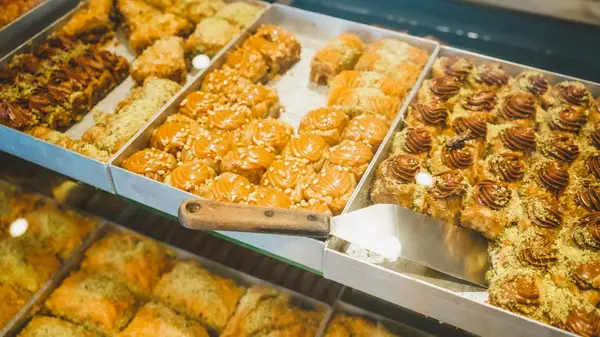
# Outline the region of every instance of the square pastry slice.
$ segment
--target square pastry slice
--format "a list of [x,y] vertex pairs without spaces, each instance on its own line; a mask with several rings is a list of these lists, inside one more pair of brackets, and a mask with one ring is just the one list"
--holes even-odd
[[9,285],[0,284],[0,300],[2,304],[0,307],[0,330],[16,315],[27,302],[29,295],[24,291]]
[[363,41],[356,34],[344,33],[335,37],[316,53],[312,60],[311,65],[310,80],[316,83],[326,84],[330,82],[336,75],[345,70],[351,70],[355,65],[362,54],[364,47]]
[[184,43],[183,38],[172,36],[157,41],[151,46],[144,50],[143,52],[134,62],[131,69],[131,74],[134,79],[139,84],[143,83],[146,78],[153,76],[160,78],[166,78],[179,83],[184,83],[187,72],[184,51]]
[[243,287],[237,285],[234,281],[216,276],[194,261],[183,261],[177,263],[173,269],[162,277],[154,291],[154,295],[164,303],[215,330],[221,331],[234,311],[245,290]]
[[262,9],[249,3],[240,1],[227,4],[216,13],[216,17],[225,19],[232,23],[245,27],[249,26],[259,16],[262,11]]
[[54,292],[50,295],[45,304],[52,314],[83,325],[90,329],[108,334],[113,334],[121,331],[136,313],[137,301],[125,285],[108,277],[98,274],[90,274],[81,270],[70,274]]
[[265,59],[269,67],[269,72],[268,77],[273,78],[277,75],[284,72],[300,59],[301,50],[301,46],[295,36],[281,28],[274,25],[261,25],[257,30],[255,34],[250,37],[245,41],[243,46],[255,49],[261,53]]
[[211,57],[215,56],[226,44],[240,32],[239,26],[232,24],[226,20],[221,18],[212,17],[204,19],[198,24],[194,32],[188,38],[186,42],[186,52],[193,54],[205,54]]
[[18,337],[92,337],[99,336],[98,334],[88,331],[83,327],[66,321],[59,318],[51,317],[49,316],[35,315],[23,330],[19,333]]
[[194,337],[209,337],[207,330],[199,323],[189,319],[184,316],[179,314],[162,304],[155,302],[149,302],[140,309],[125,330],[117,335],[119,337],[148,337],[161,336]]

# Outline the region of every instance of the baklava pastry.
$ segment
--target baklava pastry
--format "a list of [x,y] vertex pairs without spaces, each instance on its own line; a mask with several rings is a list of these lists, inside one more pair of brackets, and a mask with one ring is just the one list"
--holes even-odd
[[246,290],[231,280],[219,277],[205,269],[198,263],[190,261],[182,261],[176,263],[173,269],[162,277],[153,294],[164,303],[211,328],[219,332],[223,330]]
[[314,212],[324,214],[331,216],[334,214],[332,212],[326,204],[313,199],[308,201],[302,200],[296,204],[292,205],[292,209],[300,211],[310,212]]
[[522,72],[517,76],[512,86],[513,91],[523,91],[528,92],[534,95],[537,99],[539,104],[545,109],[549,107],[551,99],[550,94],[551,86],[543,74],[537,71],[532,70]]
[[[206,18],[212,17],[220,10],[226,6],[225,2],[221,0],[167,0],[167,2],[172,1],[172,4],[161,8],[168,12],[187,19],[196,24],[200,23]],[[162,1],[160,0],[151,0],[154,1]]]
[[394,135],[391,151],[391,155],[401,154],[404,153],[418,156],[422,160],[431,156],[433,145],[433,136],[424,128],[419,128],[407,127]]
[[434,104],[437,102],[441,102],[447,106],[451,111],[454,106],[465,90],[457,78],[448,76],[444,76],[423,81],[422,85],[418,92],[419,102],[425,104]]
[[167,250],[157,242],[134,234],[126,233],[110,233],[94,244],[86,251],[84,260],[81,264],[81,268],[89,272],[99,273],[113,278],[128,286],[131,291],[144,297],[148,297],[162,274],[170,266],[170,258]]
[[345,170],[352,172],[356,178],[357,182],[365,172],[373,156],[373,154],[370,147],[362,143],[349,140],[343,140],[341,143],[330,148],[326,151],[325,156],[326,161],[324,167],[329,169],[329,166],[334,166],[331,168],[340,167]]
[[49,311],[54,315],[82,325],[90,329],[108,334],[118,333],[132,318],[137,307],[137,301],[134,296],[125,285],[106,276],[78,271],[70,274],[50,296],[45,303]]
[[566,165],[557,161],[553,160],[536,158],[531,166],[529,173],[525,178],[522,193],[526,195],[534,195],[545,192],[553,196],[558,199],[562,196],[570,180],[570,174]]
[[184,52],[184,42],[182,38],[174,36],[170,36],[156,41],[142,52],[134,61],[131,68],[131,75],[135,81],[139,84],[143,83],[145,79],[152,76],[160,78],[166,78],[179,83],[185,83],[187,73],[187,69]]
[[525,212],[525,219],[529,221],[529,225],[537,226],[537,228],[544,229],[558,229],[562,227],[565,213],[563,207],[554,199],[545,195],[534,195],[536,196],[526,197],[523,200],[523,208]]
[[344,33],[335,37],[331,40],[321,49],[315,54],[311,62],[310,81],[320,84],[328,84],[336,75],[345,70],[351,70],[355,65],[362,54],[364,49],[364,44],[357,35],[349,33]]
[[520,245],[518,255],[521,262],[526,266],[530,266],[544,270],[549,268],[558,261],[558,244],[557,240],[558,236],[558,231],[552,228],[538,228],[536,231],[529,235],[525,234]]
[[266,119],[262,120],[255,120],[251,122],[243,127],[241,139],[244,143],[248,142],[248,143],[263,147],[268,150],[274,153],[280,153],[290,140],[294,133],[293,127],[289,124],[283,121],[275,119]]
[[502,125],[494,126],[488,125],[488,137],[487,135],[488,150],[490,153],[494,153],[504,149],[522,153],[529,156],[536,148],[536,137],[533,129],[507,125]]
[[344,129],[348,122],[348,117],[343,111],[335,107],[324,107],[309,111],[302,119],[298,131],[299,135],[317,135],[322,137],[322,139],[326,141],[328,145],[332,146],[339,143],[343,129]]
[[[429,131],[432,134],[441,134],[446,127],[450,111],[443,102],[435,101],[428,103],[417,103],[411,104],[408,108],[404,119],[406,124],[415,127],[422,127]],[[467,126],[465,129],[469,129],[469,123],[462,123]]]
[[380,323],[376,323],[361,317],[355,316],[351,316],[344,314],[336,314],[334,318],[329,323],[325,332],[325,337],[359,336],[397,337],[397,335],[390,332]]
[[572,229],[572,240],[579,248],[596,252],[600,250],[600,212],[592,212],[579,219]]
[[176,156],[182,150],[193,131],[189,124],[185,124],[180,122],[166,122],[153,131],[150,141],[150,146],[159,150],[167,152]]
[[423,205],[422,212],[435,218],[440,219],[450,224],[457,224],[458,219],[462,206],[462,200],[467,190],[468,182],[459,170],[450,170],[433,176],[433,184],[426,189]]
[[588,120],[588,116],[584,110],[578,109],[571,107],[559,107],[559,108],[548,110],[548,117],[546,121],[547,125],[554,131],[564,132],[578,134],[585,126]]
[[30,295],[24,291],[9,285],[5,284],[0,284],[0,299],[2,299],[2,306],[0,306],[0,329],[3,329],[16,315],[27,302]]
[[556,132],[548,133],[539,137],[537,148],[538,151],[548,158],[554,159],[567,164],[574,162],[580,154],[580,150],[574,135],[568,133]]
[[213,93],[200,91],[196,91],[187,95],[180,105],[179,113],[198,121],[204,120],[208,114],[208,111],[214,110],[218,107],[223,106],[227,103],[225,99],[219,95]]
[[176,113],[167,117],[164,123],[179,123],[185,125],[192,130],[191,135],[195,134],[196,133],[201,132],[201,124],[197,121],[181,113]]
[[589,308],[585,309],[581,309],[574,307],[569,313],[564,327],[566,330],[575,334],[586,337],[593,337],[598,335],[598,328],[600,320],[600,316],[597,311]]
[[458,56],[448,56],[446,57],[441,57],[437,58],[433,65],[432,70],[433,77],[439,77],[448,76],[456,78],[459,82],[467,82],[467,81],[474,69],[474,65],[471,61],[464,57]]
[[97,337],[100,335],[87,330],[81,326],[74,324],[62,319],[49,316],[35,315],[18,335],[20,337],[51,337],[66,336],[89,337]]
[[245,41],[243,46],[253,48],[261,53],[269,66],[268,78],[271,79],[278,75],[283,73],[300,59],[301,50],[301,46],[294,35],[275,25],[261,25],[257,30],[255,34],[251,36]]
[[470,85],[477,90],[484,90],[499,91],[510,84],[513,80],[510,76],[504,69],[502,65],[497,63],[493,63],[491,64],[483,64],[475,67],[471,73],[469,80]]
[[340,214],[350,198],[356,186],[356,180],[353,174],[340,168],[332,166],[322,170],[308,183],[304,192],[304,197],[309,201],[312,199],[325,203],[330,208],[334,215]]
[[235,130],[240,128],[244,125],[249,123],[251,119],[251,110],[245,105],[235,103],[223,106],[219,106],[208,112],[204,125],[208,130],[212,130],[216,132],[226,132]]
[[149,148],[137,152],[132,155],[123,161],[122,167],[130,171],[144,176],[153,180],[162,181],[166,175],[176,167],[177,161],[174,156],[166,152],[153,148]]
[[440,143],[433,148],[431,156],[428,161],[428,165],[431,173],[436,174],[444,172],[448,170],[460,170],[465,177],[472,183],[477,182],[477,168],[479,159],[482,157],[482,148],[479,142],[471,140],[465,140],[459,136],[444,139],[440,139]]
[[252,191],[254,187],[245,177],[230,172],[226,172],[221,174],[212,180],[208,180],[205,185],[200,187],[199,196],[212,200],[231,203],[237,203],[246,201],[249,195]]
[[489,299],[490,303],[496,306],[527,315],[531,315],[535,312],[539,310],[542,303],[541,296],[543,296],[544,291],[542,282],[536,274],[523,273],[523,274],[508,275],[502,278],[498,278],[492,282],[489,291]]
[[240,86],[232,88],[227,92],[227,98],[235,103],[247,106],[251,111],[251,117],[261,119],[269,117],[277,118],[280,116],[281,106],[277,91],[273,88],[268,87],[261,84],[250,84],[252,85]]
[[202,83],[201,91],[211,93],[217,94],[221,94],[225,92],[230,91],[236,87],[240,86],[244,86],[252,84],[252,82],[238,73],[233,69],[225,68],[223,69],[215,70],[205,76]]
[[353,117],[362,114],[370,113],[384,116],[389,123],[395,119],[400,107],[400,101],[398,98],[385,95],[381,90],[372,88],[349,88],[343,87],[338,89],[330,91],[328,98],[328,105],[341,109],[349,115]]
[[326,141],[320,136],[310,133],[305,133],[291,139],[287,146],[282,150],[282,155],[284,159],[298,160],[302,162],[311,165],[317,172],[321,169],[325,160],[324,153],[329,147]]
[[249,146],[237,147],[233,149],[223,157],[220,166],[220,172],[230,172],[238,174],[247,178],[252,183],[259,184],[262,176],[275,158],[275,155],[262,146],[250,145]]
[[216,17],[224,19],[232,23],[232,24],[236,24],[242,27],[248,27],[255,21],[262,11],[262,9],[252,4],[240,1],[236,2],[228,3],[215,14]]
[[557,84],[551,89],[551,99],[552,97],[551,105],[556,106],[571,107],[577,109],[586,110],[591,108],[594,103],[594,99],[592,93],[588,90],[584,84],[574,81],[564,81]]
[[505,123],[519,127],[530,128],[534,128],[536,117],[539,113],[539,107],[536,102],[534,95],[526,92],[519,92],[510,94],[500,100],[498,109],[495,113],[495,120],[499,123],[503,124]]
[[232,39],[240,32],[239,26],[231,24],[227,20],[215,17],[210,17],[202,20],[196,27],[195,31],[187,39],[185,44],[186,52],[190,54],[204,54],[210,57],[214,56]]
[[164,183],[194,194],[198,193],[203,183],[204,183],[209,179],[213,179],[216,175],[215,171],[209,166],[199,161],[189,161],[179,166],[168,175],[165,178]]
[[513,184],[519,185],[525,176],[528,166],[525,156],[521,153],[508,150],[502,150],[498,152],[489,154],[478,167],[479,171],[477,176],[479,180],[495,180]]
[[291,208],[292,204],[292,200],[287,194],[282,191],[278,189],[264,186],[260,186],[251,193],[248,197],[248,204],[262,207],[277,208],[287,209]]
[[165,336],[196,337],[209,337],[207,330],[199,323],[177,313],[163,304],[156,302],[148,302],[137,312],[133,319],[123,331],[115,336],[120,337],[142,337]]
[[260,52],[250,47],[243,47],[237,49],[228,55],[225,63],[225,67],[228,67],[238,72],[242,76],[248,79],[254,83],[258,83],[265,80],[269,69],[267,63]]
[[348,140],[362,143],[368,146],[375,152],[384,139],[389,128],[389,125],[383,116],[371,114],[365,114],[353,118],[344,129],[341,136],[341,141]]
[[280,158],[272,162],[272,163],[261,178],[261,186],[272,187],[284,192],[290,197],[293,202],[300,202],[303,196],[303,189],[306,184],[315,174],[314,169],[306,163],[298,161]]
[[574,269],[571,276],[579,289],[585,290],[592,289],[596,289],[600,290],[600,262],[594,261],[580,264]]
[[60,261],[50,252],[36,248],[24,242],[19,242],[11,238],[5,237],[0,238],[0,270],[3,270],[0,274],[0,283],[13,286],[27,291],[33,293],[39,289],[60,267]]
[[240,301],[239,305],[221,335],[223,337],[247,337],[254,336],[258,337],[275,336],[284,336],[305,337],[314,336],[325,313],[317,312],[305,311],[294,306],[288,296],[273,288],[255,287],[251,287],[246,293]]
[[595,149],[590,149],[588,146],[588,149],[584,150],[573,164],[571,167],[571,172],[577,177],[582,178],[591,182],[600,182],[600,152]]
[[181,154],[181,160],[185,163],[193,161],[199,161],[209,166],[218,173],[221,159],[234,147],[234,138],[228,133],[211,132],[205,130],[198,133],[189,138]]
[[371,191],[371,198],[374,203],[384,203],[397,204],[414,210],[414,199],[417,194],[423,194],[424,187],[416,184],[416,178],[419,173],[427,173],[422,167],[422,163],[419,157],[409,154],[397,154],[389,157],[380,164],[377,170],[376,178]]
[[504,228],[517,222],[522,218],[522,211],[519,198],[516,192],[511,189],[507,183],[489,180],[485,180],[475,184],[465,197],[459,223],[464,227],[472,229],[481,233],[490,240],[494,240],[502,234]]
[[386,76],[374,71],[362,71],[344,70],[336,76],[328,83],[331,91],[343,88],[372,88],[381,90],[386,95],[394,97],[403,98],[407,92],[411,89],[412,83],[403,82]]

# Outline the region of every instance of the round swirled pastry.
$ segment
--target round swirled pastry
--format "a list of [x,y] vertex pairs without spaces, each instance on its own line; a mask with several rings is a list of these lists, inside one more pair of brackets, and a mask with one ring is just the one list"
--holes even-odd
[[302,200],[292,206],[292,209],[300,211],[320,213],[329,215],[333,215],[332,211],[329,208],[326,204],[322,202],[315,199],[309,200]]
[[221,162],[220,169],[221,172],[232,172],[244,176],[251,182],[257,184],[259,183],[262,176],[273,161],[276,156],[263,147],[254,145],[247,146],[234,148],[224,156]]
[[285,192],[295,202],[299,202],[303,196],[303,190],[308,181],[313,177],[315,173],[312,167],[309,165],[300,161],[288,160],[280,158],[272,162],[262,177],[261,181],[261,185],[278,189]]
[[527,92],[516,92],[508,95],[500,100],[499,106],[496,112],[497,120],[500,123],[508,123],[515,126],[527,128],[531,128],[535,127],[535,121],[536,117],[539,113],[540,109],[534,95]]
[[236,71],[242,76],[255,83],[259,82],[264,79],[265,79],[268,72],[268,66],[264,58],[260,52],[253,48],[246,46],[237,49],[227,56],[225,67],[229,67]]
[[451,111],[460,97],[465,90],[464,86],[465,84],[455,77],[447,76],[443,76],[423,81],[423,84],[419,90],[418,95],[420,103],[429,104],[439,102],[445,104]]
[[326,151],[325,156],[326,161],[324,168],[331,166],[338,166],[353,173],[358,181],[360,179],[366,170],[373,156],[372,152],[369,147],[363,143],[349,140],[343,140],[341,143],[330,148]]
[[290,140],[293,135],[294,131],[293,127],[289,124],[283,121],[269,118],[270,119],[261,119],[255,120],[244,126],[241,137],[242,141],[261,146],[274,153],[280,153]]
[[348,122],[348,116],[342,110],[332,107],[324,107],[309,111],[302,119],[298,131],[300,135],[308,134],[319,135],[331,146],[339,143],[342,131]]
[[356,186],[356,180],[353,174],[347,171],[333,167],[324,169],[311,180],[304,191],[304,197],[308,200],[313,199],[324,203],[330,208],[334,215],[340,214],[349,200]]
[[201,130],[201,132],[196,133],[189,138],[181,154],[181,160],[184,162],[198,160],[210,166],[217,171],[219,170],[220,161],[230,150],[234,145],[234,141],[231,135],[226,132],[212,132],[205,130]]
[[193,131],[188,124],[177,122],[166,122],[153,131],[150,142],[150,146],[176,155],[185,145],[189,137]]
[[221,94],[240,86],[242,87],[247,85],[251,85],[253,83],[251,81],[239,75],[235,70],[228,68],[216,70],[208,74],[207,74],[202,83],[201,91],[210,93]]
[[474,66],[472,62],[468,59],[464,57],[458,56],[450,56],[446,57],[441,57],[437,59],[432,67],[432,73],[434,77],[440,77],[447,76],[455,78],[461,82],[466,82],[468,78],[474,70]]
[[124,160],[121,166],[130,171],[161,182],[167,174],[176,167],[177,161],[174,156],[166,152],[153,148],[149,148],[137,152]]
[[371,193],[371,198],[374,203],[391,203],[414,209],[414,197],[417,195],[416,191],[420,191],[424,193],[424,186],[417,184],[417,177],[424,174],[431,176],[422,167],[422,160],[418,156],[406,153],[393,155],[384,160],[378,167],[376,178]]
[[287,209],[291,208],[292,202],[289,196],[285,193],[277,189],[269,187],[264,186],[260,186],[253,191],[248,197],[248,204],[253,205],[264,207],[269,207]]
[[551,92],[552,89],[550,84],[543,73],[532,70],[522,72],[517,76],[511,86],[510,91],[515,92],[524,91],[533,94],[536,98],[539,104],[544,108],[548,108],[552,101]]
[[582,110],[589,110],[594,104],[594,99],[592,94],[583,83],[575,81],[564,81],[557,84],[552,88],[551,95],[552,101],[549,103],[553,106],[571,107],[572,108]]
[[209,166],[199,161],[192,161],[183,164],[175,169],[168,175],[165,178],[164,182],[174,187],[193,193],[198,193],[200,187],[206,180],[214,178],[216,175],[215,171]]
[[350,140],[364,143],[371,147],[372,151],[375,152],[385,137],[387,133],[389,126],[385,118],[379,115],[371,114],[363,114],[365,115],[360,115],[352,119],[344,129],[341,136],[341,140]]
[[207,180],[203,185],[198,188],[198,195],[207,199],[223,202],[233,203],[246,202],[249,195],[254,190],[255,186],[248,181],[245,177],[229,172],[225,172],[212,179]]
[[214,110],[210,110],[207,115],[204,124],[205,127],[210,130],[222,131],[232,131],[240,128],[251,121],[251,111],[247,106],[237,103],[228,105],[216,107]]
[[475,67],[473,70],[469,79],[471,86],[478,90],[483,90],[502,91],[514,81],[504,69],[502,65],[497,63],[491,64],[483,64]]
[[217,94],[199,91],[195,91],[187,95],[185,99],[180,104],[179,114],[180,113],[195,120],[203,120],[207,116],[208,112],[226,104],[226,100]]
[[239,86],[228,90],[227,94],[227,98],[232,101],[246,106],[251,109],[251,118],[261,118],[259,119],[270,117],[276,118],[280,116],[281,106],[278,94],[275,89],[259,84],[251,84],[253,85]]
[[531,314],[538,310],[542,302],[541,296],[543,292],[541,280],[537,276],[525,273],[521,274],[513,275],[502,277],[497,277],[491,281],[490,294],[490,302],[494,305],[514,311],[520,312],[524,314]]
[[419,128],[425,128],[429,133],[436,134],[440,134],[446,126],[450,112],[446,105],[441,100],[428,103],[415,103],[410,105],[406,113],[405,120],[406,124]]
[[325,160],[324,153],[330,147],[321,136],[309,134],[304,134],[293,138],[289,142],[282,152],[282,156],[286,159],[298,160],[311,165],[317,172],[321,169]]

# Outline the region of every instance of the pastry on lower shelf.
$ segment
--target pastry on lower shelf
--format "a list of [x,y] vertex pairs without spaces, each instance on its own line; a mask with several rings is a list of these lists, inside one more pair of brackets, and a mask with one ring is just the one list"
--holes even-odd
[[328,168],[331,164],[332,168],[340,167],[351,172],[355,175],[357,182],[365,172],[373,156],[373,154],[369,146],[362,143],[349,140],[343,140],[342,142],[328,149],[325,154],[325,158],[326,160],[324,168]]
[[175,36],[171,36],[156,41],[142,52],[134,61],[131,68],[131,75],[137,83],[143,83],[145,79],[149,77],[165,78],[180,83],[186,82],[187,69],[184,52],[184,42],[182,38]]
[[222,158],[220,168],[220,172],[230,172],[238,174],[247,178],[251,183],[258,184],[262,176],[273,161],[275,157],[275,155],[262,146],[252,145],[247,146],[237,147],[233,149]]
[[[18,218],[23,217],[32,210],[38,207],[41,199],[39,195],[33,194],[27,194],[22,192],[21,189],[16,186],[0,180],[0,225],[8,225]],[[2,232],[2,228],[0,227],[0,232]]]
[[367,336],[390,337],[395,337],[397,336],[386,329],[384,325],[379,322],[375,323],[365,318],[357,316],[352,316],[345,314],[336,314],[330,322],[329,322],[324,336],[327,337],[356,336]]
[[282,152],[282,156],[286,159],[299,160],[307,164],[309,164],[317,171],[321,169],[325,161],[324,154],[329,147],[326,141],[320,136],[308,133],[306,134],[300,134],[299,136],[292,138]]
[[333,213],[325,203],[313,199],[308,201],[302,200],[292,206],[292,209],[300,211],[311,212],[326,214],[332,217]]
[[233,87],[226,92],[226,97],[237,104],[246,105],[251,111],[251,117],[263,119],[269,117],[277,118],[280,116],[281,108],[277,91],[273,88],[265,86],[261,84],[249,84],[251,85]]
[[289,124],[283,121],[269,118],[270,119],[264,119],[254,120],[243,127],[241,139],[245,144],[248,143],[260,146],[274,153],[280,153],[290,140],[294,133],[293,127]]
[[334,215],[340,214],[346,205],[355,189],[357,184],[355,176],[350,172],[344,170],[338,167],[330,166],[321,170],[313,179],[308,182],[304,192],[305,199],[310,201],[312,199],[325,203],[330,208]]
[[0,306],[0,329],[3,329],[16,315],[27,302],[29,298],[29,294],[24,291],[9,285],[4,284],[0,284],[0,299],[2,299],[2,306]]
[[210,17],[202,20],[196,27],[195,31],[186,39],[186,51],[191,54],[205,54],[211,57],[215,56],[224,46],[240,32],[239,26],[231,24],[227,20],[215,17]]
[[349,70],[353,69],[357,61],[362,55],[364,49],[364,45],[359,36],[349,33],[343,33],[336,36],[315,54],[311,62],[310,79],[313,83],[328,84],[336,75],[345,70]]
[[537,147],[537,151],[541,153],[548,158],[551,158],[567,164],[575,161],[580,156],[580,150],[576,136],[568,133],[558,132],[550,132],[538,137]]
[[340,108],[351,116],[356,116],[361,114],[370,113],[381,115],[385,117],[387,121],[391,123],[395,119],[400,107],[400,101],[398,98],[385,95],[381,90],[373,88],[351,88],[344,87],[330,91],[328,98],[328,105]]
[[98,274],[90,274],[81,270],[70,274],[50,296],[44,304],[52,314],[76,323],[81,324],[87,328],[107,334],[115,334],[125,327],[134,315],[137,307],[137,301],[125,285],[106,276]]
[[184,163],[176,168],[165,177],[164,183],[191,193],[198,193],[200,186],[209,179],[213,179],[216,175],[215,171],[209,166],[199,161],[191,161]]
[[232,136],[228,133],[211,132],[206,130],[203,130],[190,137],[181,155],[181,160],[185,163],[193,161],[199,161],[209,166],[218,172],[221,159],[231,150],[235,143]]
[[10,285],[27,291],[33,293],[42,287],[42,286],[60,267],[60,262],[51,252],[40,249],[25,242],[18,242],[17,240],[4,236],[0,238],[0,270],[3,270],[0,274],[0,283]]
[[13,1],[7,2],[3,4],[3,10],[0,16],[0,29],[6,26],[20,17],[40,3],[39,1],[31,0],[25,0],[23,1]]
[[377,170],[376,176],[371,193],[371,200],[375,203],[386,203],[397,204],[409,208],[414,209],[415,196],[423,194],[424,186],[417,184],[416,178],[419,173],[427,173],[422,167],[422,163],[420,158],[414,155],[408,154],[397,154],[389,157],[380,164]]
[[237,49],[228,55],[225,64],[225,66],[233,69],[242,76],[255,83],[262,82],[265,80],[268,72],[268,66],[261,53],[254,49],[249,47],[242,47]]
[[221,0],[173,0],[173,4],[166,8],[162,8],[168,12],[187,19],[195,23],[200,23],[203,19],[212,17],[227,4]]
[[175,157],[169,153],[152,148],[148,148],[137,152],[125,159],[121,165],[124,168],[130,171],[144,176],[154,180],[162,181],[166,175],[167,175],[177,166],[177,161]]
[[279,27],[274,25],[261,25],[257,30],[255,34],[251,36],[245,41],[243,46],[252,48],[260,52],[265,59],[269,67],[268,77],[272,78],[284,72],[300,59],[301,50],[301,46],[294,35]]
[[245,291],[243,287],[237,285],[234,281],[220,277],[203,268],[200,264],[190,261],[182,261],[176,263],[173,269],[162,277],[153,294],[164,303],[194,319],[198,320],[206,326],[217,331],[222,331],[230,318]]
[[433,147],[433,136],[424,128],[419,128],[407,127],[394,135],[391,151],[392,155],[404,153],[415,155],[419,157],[422,160],[431,156]]
[[446,105],[441,102],[432,102],[430,103],[419,103],[411,104],[406,111],[405,120],[406,124],[415,127],[422,127],[429,131],[432,134],[441,134],[446,126],[450,112]]
[[161,275],[170,265],[170,260],[167,250],[157,242],[131,233],[109,233],[90,247],[85,253],[85,257],[81,264],[81,268],[89,272],[99,273],[116,279],[128,286],[130,290],[137,294],[147,297],[151,294],[153,288],[158,282]]
[[62,319],[49,316],[37,315],[36,314],[19,334],[18,337],[56,337],[61,336],[94,337],[98,337],[99,335],[93,332],[86,330],[84,327],[74,324]]
[[470,76],[474,69],[474,64],[470,60],[465,57],[459,56],[444,56],[436,59],[432,67],[432,71],[433,77],[439,77],[448,76],[456,78],[459,82],[466,82]]
[[296,307],[291,303],[291,299],[286,295],[275,289],[259,287],[251,287],[241,299],[239,305],[221,335],[223,337],[266,336],[288,336],[303,337],[314,336],[325,313],[314,311],[306,311]]
[[204,198],[222,202],[237,203],[246,201],[248,197],[254,188],[254,187],[247,178],[230,172],[224,172],[212,180],[208,180],[204,185],[200,187],[198,195]]
[[423,200],[422,212],[435,218],[443,220],[450,224],[457,224],[462,207],[463,196],[465,195],[469,185],[468,181],[459,170],[450,170],[434,175],[433,176],[433,184],[427,188]]
[[291,208],[292,204],[292,200],[287,194],[282,191],[278,189],[264,186],[260,186],[251,193],[248,197],[248,204],[263,207],[269,207],[287,209]]
[[309,134],[321,136],[326,141],[328,145],[332,146],[339,143],[343,129],[345,128],[348,122],[348,116],[342,111],[335,107],[324,107],[309,111],[302,119],[298,131],[299,135]]
[[365,115],[360,115],[352,119],[344,129],[341,136],[341,140],[349,140],[363,143],[370,147],[374,153],[375,152],[385,137],[389,128],[389,125],[384,117],[382,116],[371,114],[363,114]]
[[263,11],[261,8],[252,4],[241,1],[236,1],[238,2],[229,3],[220,9],[215,15],[215,17],[225,19],[232,23],[232,24],[236,24],[242,27],[247,27],[251,25]]
[[123,331],[116,336],[121,337],[141,337],[164,336],[197,337],[209,337],[207,330],[199,323],[184,316],[177,313],[163,304],[156,302],[148,302],[137,312],[133,319]]
[[280,158],[273,161],[262,177],[261,180],[261,185],[263,186],[275,188],[285,193],[295,202],[300,202],[302,198],[303,189],[308,180],[313,177],[315,173],[313,168],[307,164],[299,161],[289,160]]
[[350,88],[372,88],[381,90],[385,94],[389,96],[401,98],[405,96],[412,86],[412,83],[408,83],[393,79],[374,71],[365,71],[347,70],[341,72],[336,76],[329,83],[330,90],[336,90],[343,87]]
[[484,64],[478,65],[472,70],[471,75],[468,79],[471,86],[477,90],[488,90],[497,91],[501,90],[506,86],[511,84],[514,80],[506,71],[502,65],[498,63],[493,63],[489,64]]
[[200,91],[196,91],[187,95],[185,99],[180,104],[179,113],[183,114],[197,121],[204,120],[210,110],[213,110],[220,106],[224,106],[227,102],[226,99],[217,94]]
[[250,80],[246,78],[241,76],[238,72],[233,69],[225,68],[213,71],[206,75],[202,83],[201,91],[211,93],[220,94],[225,92],[230,91],[234,88],[240,86],[244,86],[252,84]]

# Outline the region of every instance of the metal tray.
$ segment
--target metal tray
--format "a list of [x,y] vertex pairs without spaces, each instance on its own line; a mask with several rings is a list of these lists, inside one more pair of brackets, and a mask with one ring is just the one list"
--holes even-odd
[[[0,151],[4,151],[109,192],[115,193],[107,162],[102,162],[31,136],[0,124],[0,138],[4,141],[0,143]],[[15,56],[30,51],[33,46],[43,43],[49,35],[61,29],[76,12],[86,5],[87,1],[84,1],[76,8],[66,14],[22,45],[0,60],[0,67],[7,64]],[[132,78],[129,76],[116,87],[90,111],[97,109],[106,113],[113,113],[119,102],[128,96],[135,84]],[[132,63],[136,55],[130,50],[124,32],[120,29],[116,29],[115,43],[111,41],[107,43],[107,49],[125,58]],[[93,113],[87,113],[82,120],[69,128],[65,133],[75,139],[79,139],[87,129],[94,124]],[[191,68],[188,73],[186,84],[181,89],[171,100],[176,99],[190,84],[195,82],[202,71]],[[248,1],[256,5],[268,8],[270,4],[260,1]],[[158,115],[162,109],[159,109],[150,121]],[[165,106],[169,105],[168,101]]]
[[[280,26],[294,34],[303,46],[301,60],[276,81],[272,81],[269,85],[277,89],[280,99],[286,110],[280,118],[289,123],[297,129],[303,115],[313,108],[326,106],[327,93],[324,87],[317,87],[309,83],[310,63],[314,54],[336,35],[345,32],[357,33],[366,43],[378,38],[390,37],[408,42],[429,52],[431,56],[429,62],[433,62],[439,46],[436,42],[396,32],[331,17],[286,6],[274,4],[261,17],[244,35],[228,46],[228,50],[233,50],[242,44],[247,36],[254,32],[261,24],[274,24]],[[223,50],[213,62],[191,85],[186,88],[184,93],[174,100],[142,131],[123,148],[115,159],[110,162],[110,170],[117,194],[175,216],[182,201],[195,196],[186,192],[136,174],[120,167],[121,162],[135,152],[147,147],[153,130],[162,124],[168,116],[178,112],[180,103],[189,93],[199,90],[205,74],[221,67],[227,55]],[[230,232],[221,232],[221,234],[302,265],[318,272],[322,271],[323,251],[323,243],[314,239],[288,236]]]
[[[487,293],[484,289],[466,284],[406,260],[391,262],[372,256],[367,252],[336,238],[332,238],[326,244],[324,266],[325,277],[370,294],[479,335],[490,336],[557,336],[572,335],[565,331],[485,303],[487,299]],[[500,63],[509,74],[514,76],[525,70],[534,70],[543,72],[551,84],[565,80],[575,80],[584,83],[595,96],[600,95],[600,84],[538,69],[454,48],[442,46],[438,56],[451,56],[455,55],[467,57],[476,64],[489,63]],[[377,166],[388,156],[395,132],[403,129],[403,121],[397,119],[393,132],[389,132],[375,156],[358,188],[359,191],[351,201],[348,208],[355,211],[371,204],[369,193]],[[431,77],[431,68],[428,68],[427,77]],[[408,99],[414,99],[416,94]],[[418,82],[419,87],[423,79]]]

